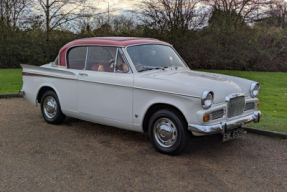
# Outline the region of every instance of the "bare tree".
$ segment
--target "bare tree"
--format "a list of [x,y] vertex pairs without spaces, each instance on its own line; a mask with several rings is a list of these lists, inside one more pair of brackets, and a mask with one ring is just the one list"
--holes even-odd
[[234,20],[229,20],[233,23],[235,28],[236,28],[238,24],[245,22],[253,22],[251,21],[255,19],[254,17],[259,17],[259,14],[264,14],[267,5],[273,4],[273,0],[202,0],[208,5],[214,8],[215,9],[223,11],[223,12],[229,16],[235,15],[236,13],[238,17]]
[[0,19],[1,23],[6,25],[6,26],[10,27],[15,30],[16,27],[19,21],[19,20],[27,7],[30,3],[32,1],[28,0],[0,0]]
[[35,0],[39,3],[38,4],[37,8],[44,13],[45,19],[45,27],[46,31],[47,39],[49,39],[49,35],[51,31],[57,28],[74,20],[85,17],[89,17],[90,15],[85,11],[83,11],[87,9],[87,3],[86,5],[87,0]]
[[74,29],[77,33],[83,33],[88,32],[92,30],[93,30],[94,26],[93,28],[93,18],[89,17],[85,17],[87,18],[84,18],[77,20],[75,24]]
[[205,19],[205,15],[200,8],[200,0],[143,0],[141,5],[143,5],[141,14],[143,19],[142,20],[145,25],[153,28],[154,29],[174,31],[179,29],[184,31],[189,29],[193,29],[200,28],[204,23]]
[[287,2],[284,0],[274,0],[273,4],[270,4],[268,12],[268,18],[271,18],[273,22],[272,25],[279,26],[283,28],[285,28],[287,23],[286,19],[287,17]]
[[118,33],[120,32],[127,31],[127,32],[132,30],[136,28],[136,24],[134,20],[132,19],[134,18],[123,16],[125,15],[122,15],[112,18],[111,24],[114,30],[114,32]]

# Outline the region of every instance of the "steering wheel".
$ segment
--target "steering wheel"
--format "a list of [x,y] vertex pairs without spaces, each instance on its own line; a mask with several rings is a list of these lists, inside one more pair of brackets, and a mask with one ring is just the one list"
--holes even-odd
[[141,71],[140,70],[144,69],[144,67],[141,63],[137,62],[135,62],[134,65],[137,71]]

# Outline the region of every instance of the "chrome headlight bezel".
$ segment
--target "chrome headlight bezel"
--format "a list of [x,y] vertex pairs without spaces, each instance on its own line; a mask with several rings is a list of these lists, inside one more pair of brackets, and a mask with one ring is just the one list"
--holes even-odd
[[260,85],[258,82],[253,82],[251,85],[250,90],[250,94],[252,98],[254,98],[258,96],[259,95]]
[[[211,107],[213,103],[214,97],[214,93],[212,91],[206,90],[205,90],[202,95],[201,100],[201,104],[204,109],[207,109]],[[207,99],[209,98],[211,97],[211,99]],[[210,101],[209,103],[206,101]]]

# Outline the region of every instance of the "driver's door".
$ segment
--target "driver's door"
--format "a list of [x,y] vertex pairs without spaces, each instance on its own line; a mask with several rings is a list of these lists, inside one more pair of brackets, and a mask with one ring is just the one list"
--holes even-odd
[[117,53],[118,49],[114,47],[109,47],[99,46],[95,47],[91,46],[89,48],[85,70],[83,70],[79,73],[78,80],[78,107],[80,116],[84,119],[104,124],[129,129],[133,129],[132,107],[133,75],[130,71],[118,73],[116,70],[115,64],[118,57]]

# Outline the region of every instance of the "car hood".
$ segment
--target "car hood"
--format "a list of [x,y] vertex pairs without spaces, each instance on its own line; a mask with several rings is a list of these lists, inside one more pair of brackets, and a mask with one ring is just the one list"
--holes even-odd
[[[201,98],[202,93],[206,90],[213,91],[215,96],[214,103],[224,102],[226,97],[227,96],[234,93],[242,93],[248,96],[248,89],[240,87],[236,82],[230,80],[229,76],[225,76],[216,74],[200,72],[189,70],[177,70],[173,68],[169,69],[161,70],[156,70],[138,73],[138,77],[134,81],[135,87],[165,92],[191,96]],[[248,81],[249,86],[249,80],[238,78],[242,81]],[[234,80],[235,76],[230,78]]]

